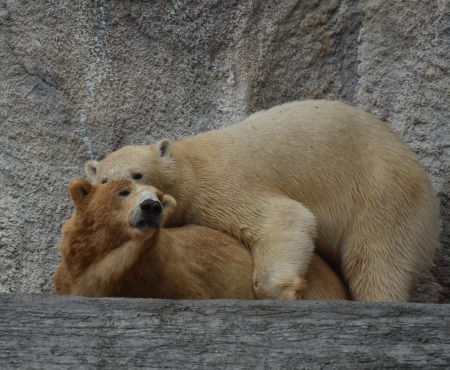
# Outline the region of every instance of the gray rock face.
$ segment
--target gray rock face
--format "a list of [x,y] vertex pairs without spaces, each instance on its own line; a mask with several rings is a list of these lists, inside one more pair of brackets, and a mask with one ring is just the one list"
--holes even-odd
[[8,0],[0,4],[0,56],[2,61],[0,79],[0,213],[0,292],[50,292],[53,287],[53,273],[59,260],[57,249],[62,223],[72,213],[67,188],[72,179],[84,176],[83,166],[87,159],[97,159],[126,144],[146,144],[164,137],[175,139],[239,121],[255,111],[288,101],[312,98],[339,99],[377,115],[388,122],[420,158],[439,194],[442,206],[442,248],[433,267],[424,276],[414,296],[415,300],[429,302],[450,301],[450,179],[450,1],[429,2],[413,0],[407,2],[359,1],[234,1],[154,2],[134,1],[32,1]]

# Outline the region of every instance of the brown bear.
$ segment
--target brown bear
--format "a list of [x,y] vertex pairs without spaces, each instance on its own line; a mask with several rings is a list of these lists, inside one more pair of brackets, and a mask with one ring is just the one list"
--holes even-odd
[[[252,280],[252,260],[247,248],[229,235],[203,226],[193,225],[169,229],[162,228],[176,208],[176,202],[171,196],[165,195],[153,187],[136,184],[130,181],[121,181],[95,186],[83,180],[75,180],[70,187],[70,192],[75,208],[73,215],[64,225],[62,238],[59,249],[63,258],[55,275],[55,293],[88,296],[116,296],[185,299],[207,299],[211,298],[254,299]],[[305,291],[304,299],[349,299],[348,293],[344,284],[334,271],[316,254],[310,270],[307,275],[308,287]]]
[[354,299],[372,301],[407,301],[420,272],[432,262],[438,243],[439,225],[438,201],[430,180],[414,154],[385,123],[374,116],[339,102],[327,101],[305,101],[285,104],[252,115],[240,123],[173,142],[164,139],[151,146],[127,146],[109,155],[100,162],[91,161],[86,164],[86,175],[95,183],[124,179],[154,186],[177,199],[178,206],[170,225],[198,224],[222,230],[240,240],[250,248],[254,264],[253,281],[257,297],[294,299],[300,296],[304,287],[303,280],[311,260],[315,246],[320,254],[339,266]]

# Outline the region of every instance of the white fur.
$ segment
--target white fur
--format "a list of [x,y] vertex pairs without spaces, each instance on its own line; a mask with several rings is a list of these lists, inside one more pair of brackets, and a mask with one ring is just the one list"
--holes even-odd
[[259,298],[298,297],[304,288],[302,279],[309,265],[315,242],[320,253],[339,266],[349,286],[354,299],[385,301],[407,300],[419,273],[431,263],[438,244],[438,202],[432,185],[416,157],[385,123],[371,115],[338,102],[306,101],[286,104],[254,114],[241,123],[222,129],[201,134],[170,144],[166,138],[155,145],[125,147],[111,154],[98,163],[89,162],[86,167],[87,175],[95,182],[132,178],[132,174],[138,172],[144,177],[136,182],[151,184],[176,198],[178,206],[174,219],[177,224],[197,223],[223,230],[241,240],[250,248],[253,256],[255,292]]

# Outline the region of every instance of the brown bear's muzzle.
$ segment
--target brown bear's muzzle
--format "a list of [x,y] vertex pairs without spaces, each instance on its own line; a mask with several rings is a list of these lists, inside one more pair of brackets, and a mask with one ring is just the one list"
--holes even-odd
[[162,212],[163,208],[160,202],[152,199],[147,199],[139,204],[139,208],[135,211],[132,217],[131,222],[132,226],[136,227],[140,229],[146,229],[153,228],[158,229],[160,225],[162,217]]

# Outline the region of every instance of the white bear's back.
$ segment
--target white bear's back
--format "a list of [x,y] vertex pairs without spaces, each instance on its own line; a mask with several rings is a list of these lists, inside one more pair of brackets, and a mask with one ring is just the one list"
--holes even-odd
[[[321,100],[293,102],[255,113],[240,123],[194,136],[177,143],[177,152],[199,159],[193,172],[207,175],[195,177],[199,189],[209,188],[208,196],[218,200],[225,193],[227,198],[216,203],[225,204],[231,200],[245,207],[256,203],[247,193],[277,193],[298,201],[310,208],[318,218],[320,236],[330,245],[337,243],[348,225],[353,222],[362,209],[378,209],[370,214],[389,222],[389,216],[410,219],[414,209],[430,208],[430,213],[435,213],[436,201],[432,185],[414,153],[407,147],[387,124],[373,115],[339,102]],[[387,210],[398,209],[397,214],[389,211],[383,213],[383,207]],[[430,228],[434,223],[437,215],[430,218]],[[402,215],[402,207],[406,204],[405,211]]]

